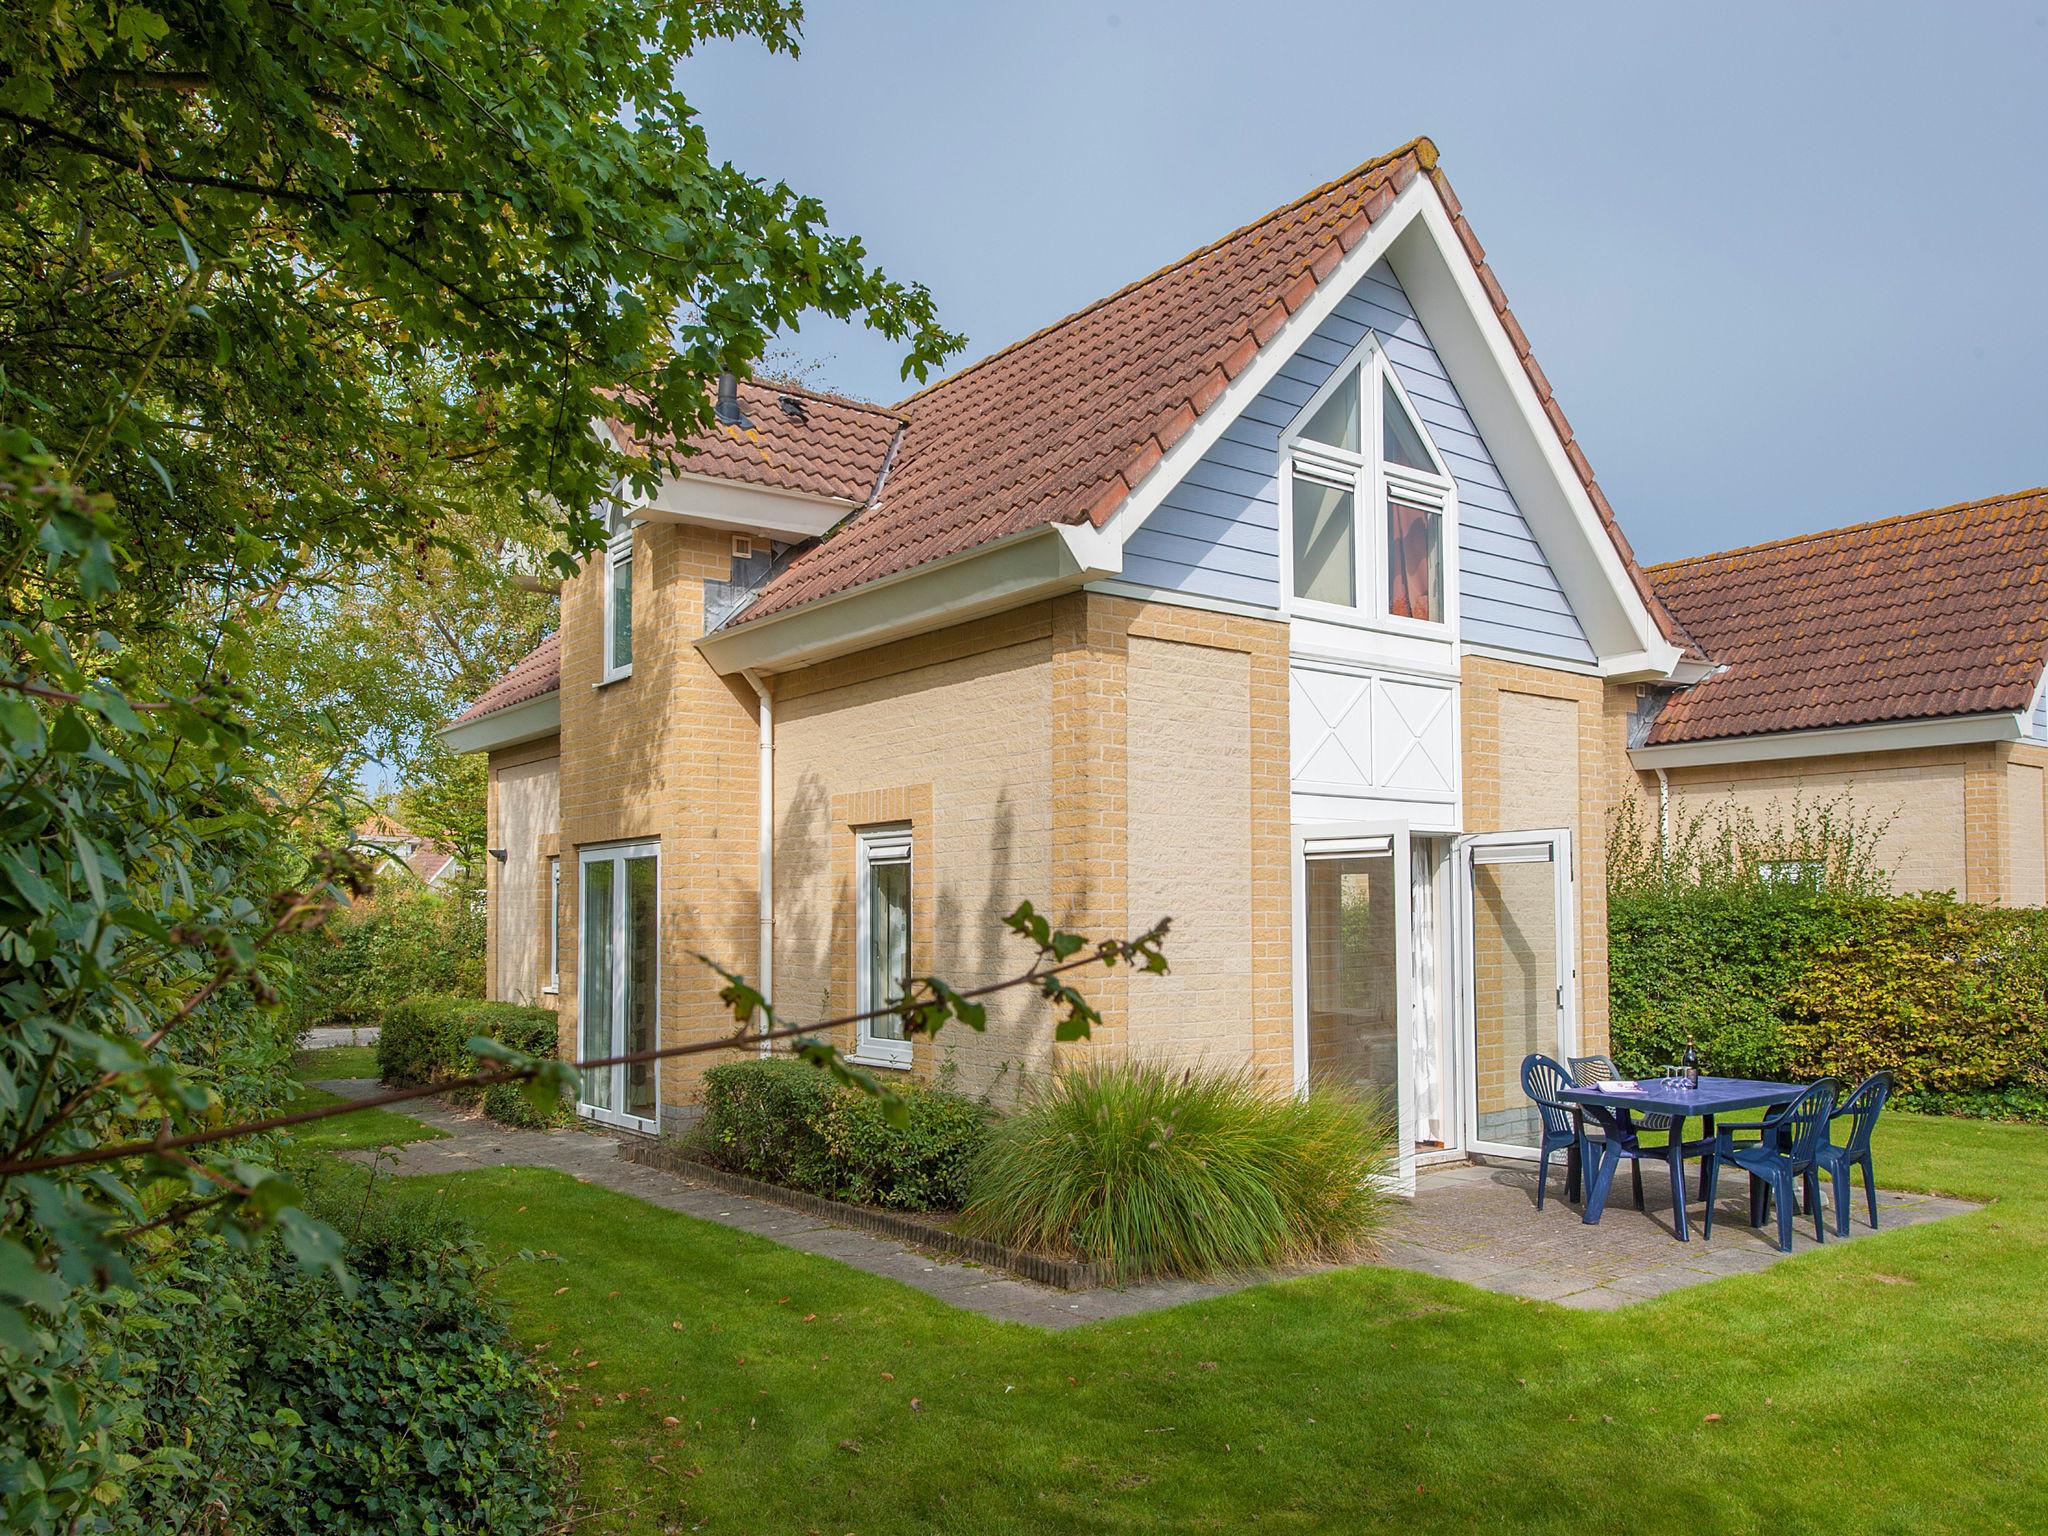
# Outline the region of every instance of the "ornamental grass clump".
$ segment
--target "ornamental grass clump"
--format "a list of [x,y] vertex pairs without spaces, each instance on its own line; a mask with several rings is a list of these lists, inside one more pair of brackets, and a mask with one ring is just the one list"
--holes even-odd
[[1127,1062],[1060,1071],[1013,1115],[995,1124],[974,1165],[959,1227],[973,1236],[1098,1266],[1114,1281],[1149,1275],[1193,1276],[1354,1255],[1378,1227],[1385,1199],[1378,1177],[1389,1170],[1395,1130],[1384,1105],[1321,1083],[1299,1097],[1268,1092],[1244,1072],[1177,1069],[1155,1063]]

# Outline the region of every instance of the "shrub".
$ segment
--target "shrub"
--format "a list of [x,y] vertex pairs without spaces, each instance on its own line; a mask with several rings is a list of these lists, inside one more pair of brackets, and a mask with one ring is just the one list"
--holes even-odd
[[[379,1069],[384,1082],[395,1087],[421,1086],[474,1073],[486,1067],[466,1049],[470,1038],[483,1035],[539,1057],[556,1054],[559,1021],[554,1013],[545,1009],[452,996],[423,996],[392,1006],[387,1012],[377,1045]],[[541,1127],[564,1123],[571,1112],[562,1104],[545,1114],[536,1109],[522,1084],[503,1084],[482,1092],[464,1091],[457,1095],[474,1102],[480,1098],[486,1113],[511,1125]]]
[[114,1522],[122,1530],[231,1530],[267,1536],[415,1531],[533,1533],[553,1526],[564,1483],[546,1436],[552,1393],[539,1371],[518,1351],[481,1291],[482,1256],[439,1203],[375,1197],[356,1179],[342,1187],[309,1189],[309,1204],[350,1236],[347,1257],[356,1287],[348,1293],[328,1274],[308,1274],[272,1241],[250,1254],[216,1241],[195,1248],[134,1310],[128,1325],[151,1340],[156,1357],[141,1407],[136,1453],[143,1466],[188,1466],[188,1475],[141,1479]]
[[1143,1062],[1093,1066],[1060,1072],[1014,1115],[994,1125],[973,1169],[961,1229],[999,1242],[1101,1265],[1114,1280],[1146,1275],[1197,1275],[1350,1254],[1374,1231],[1384,1208],[1379,1183],[1393,1152],[1394,1126],[1382,1103],[1359,1101],[1333,1086],[1318,1083],[1303,1097],[1269,1095],[1244,1072],[1189,1071]]
[[912,1083],[899,1089],[910,1118],[903,1128],[888,1125],[876,1100],[855,1090],[839,1087],[806,1063],[784,1056],[717,1066],[706,1073],[703,1136],[712,1158],[739,1173],[833,1198],[913,1210],[949,1209],[964,1198],[967,1169],[986,1130],[986,1113],[961,1095]]
[[[1830,1074],[1852,1082],[1878,1069],[1893,1071],[1910,1102],[1923,1107],[1985,1103],[2024,1106],[2048,1094],[2048,911],[1974,906],[1944,895],[1893,896],[1884,890],[1869,855],[1870,825],[1809,810],[1792,815],[1797,837],[1781,831],[1775,844],[1739,817],[1712,832],[1695,817],[1677,834],[1670,854],[1643,845],[1651,836],[1631,810],[1618,817],[1609,893],[1612,1051],[1624,1071],[1639,1075],[1678,1059],[1690,1037],[1711,1071],[1730,1075],[1803,1080]],[[1789,852],[1815,873],[1813,879],[1790,882],[1764,878],[1765,857]]]
[[484,980],[485,934],[483,904],[464,891],[447,896],[401,885],[394,879],[326,926],[305,936],[295,951],[291,1005],[297,1031],[320,1025],[376,1026],[390,1006],[425,993],[481,997]]

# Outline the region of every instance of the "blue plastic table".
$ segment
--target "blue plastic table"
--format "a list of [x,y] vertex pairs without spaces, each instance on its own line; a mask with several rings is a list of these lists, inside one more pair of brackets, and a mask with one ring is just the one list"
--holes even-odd
[[1707,1138],[1714,1137],[1716,1115],[1747,1110],[1773,1110],[1795,1100],[1804,1089],[1802,1085],[1702,1076],[1695,1088],[1657,1078],[1628,1083],[1613,1081],[1561,1089],[1558,1096],[1595,1119],[1611,1140],[1592,1145],[1597,1164],[1588,1177],[1583,1219],[1588,1225],[1599,1223],[1614,1174],[1622,1154],[1615,1140],[1633,1137],[1632,1115],[1648,1111],[1673,1117],[1667,1156],[1672,1176],[1676,1234],[1682,1242],[1689,1239],[1683,1160],[1684,1152],[1683,1120],[1704,1117]]

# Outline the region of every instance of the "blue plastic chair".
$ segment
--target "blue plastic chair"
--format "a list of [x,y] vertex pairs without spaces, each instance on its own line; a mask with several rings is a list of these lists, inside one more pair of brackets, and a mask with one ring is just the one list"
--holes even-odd
[[[1731,1163],[1749,1173],[1751,1182],[1751,1226],[1761,1225],[1768,1197],[1776,1199],[1779,1248],[1790,1252],[1796,1191],[1803,1180],[1812,1196],[1816,1241],[1826,1241],[1817,1174],[1822,1165],[1822,1147],[1829,1143],[1829,1126],[1839,1088],[1833,1079],[1825,1078],[1808,1087],[1795,1101],[1757,1123],[1722,1125],[1707,1155],[1707,1191],[1703,1233],[1711,1239],[1715,1197],[1721,1164]],[[1761,1134],[1756,1142],[1738,1143],[1735,1132],[1752,1130]]]
[[1538,1108],[1541,1123],[1537,1209],[1542,1210],[1546,1193],[1549,1160],[1555,1151],[1564,1150],[1567,1155],[1567,1200],[1577,1200],[1580,1196],[1591,1134],[1583,1130],[1570,1106],[1557,1096],[1560,1089],[1574,1085],[1566,1069],[1553,1059],[1539,1053],[1531,1053],[1522,1062],[1521,1079],[1525,1092]]
[[1848,1121],[1847,1139],[1840,1143],[1833,1142],[1832,1135],[1823,1139],[1817,1152],[1821,1167],[1833,1180],[1838,1235],[1849,1235],[1852,1167],[1862,1168],[1870,1223],[1874,1230],[1878,1225],[1878,1206],[1874,1180],[1871,1140],[1876,1122],[1894,1087],[1894,1078],[1889,1072],[1879,1071],[1867,1078],[1834,1109],[1830,1123]]

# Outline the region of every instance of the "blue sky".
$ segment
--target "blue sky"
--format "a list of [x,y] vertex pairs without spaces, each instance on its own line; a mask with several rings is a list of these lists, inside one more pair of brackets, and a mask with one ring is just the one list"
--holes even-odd
[[[951,5],[816,0],[795,62],[743,43],[708,48],[680,71],[720,154],[814,194],[896,275],[925,281],[975,357],[1015,339],[1420,132],[1429,134],[1638,552],[1651,561],[2039,485],[2048,472],[2048,0],[2028,4],[1611,6],[1298,4]],[[901,396],[896,357],[879,338],[820,323],[794,339],[828,385],[886,401]]]

